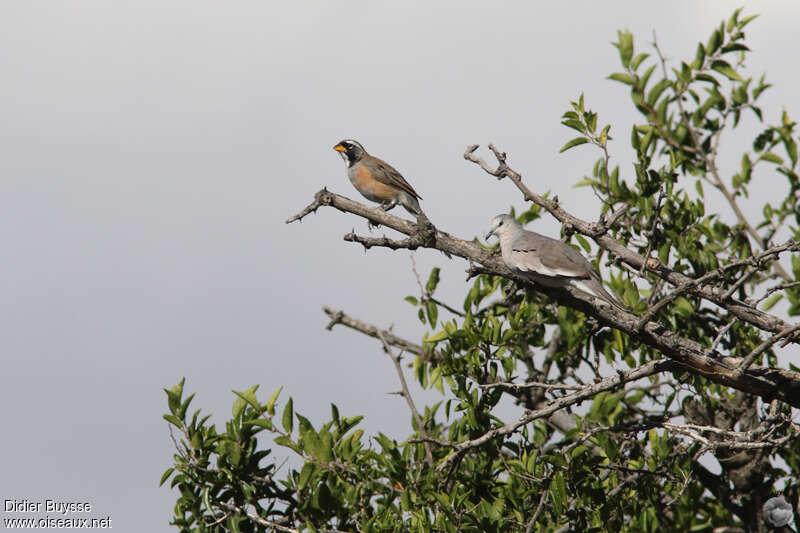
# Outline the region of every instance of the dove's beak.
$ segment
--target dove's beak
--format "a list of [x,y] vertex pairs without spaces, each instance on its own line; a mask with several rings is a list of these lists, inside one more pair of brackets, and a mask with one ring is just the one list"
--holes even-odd
[[486,235],[485,238],[488,242],[488,240],[491,236],[495,235],[495,229],[491,229]]

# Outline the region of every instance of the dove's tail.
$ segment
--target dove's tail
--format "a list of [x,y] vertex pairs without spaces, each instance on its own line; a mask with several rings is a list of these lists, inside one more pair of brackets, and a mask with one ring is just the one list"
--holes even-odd
[[580,290],[598,298],[608,303],[619,310],[624,311],[628,311],[624,306],[605,289],[600,281],[593,278],[578,280],[571,281],[573,285]]

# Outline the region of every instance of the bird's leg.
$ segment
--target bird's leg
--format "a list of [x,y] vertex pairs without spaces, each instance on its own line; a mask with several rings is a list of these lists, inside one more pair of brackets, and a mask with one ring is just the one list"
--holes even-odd
[[393,199],[391,200],[384,201],[381,205],[381,207],[386,213],[397,205],[397,201]]

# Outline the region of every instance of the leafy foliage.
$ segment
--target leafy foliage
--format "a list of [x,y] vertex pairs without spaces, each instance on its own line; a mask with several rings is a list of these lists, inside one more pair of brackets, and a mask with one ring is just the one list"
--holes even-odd
[[[161,478],[179,491],[173,524],[185,532],[326,531],[500,532],[517,531],[709,531],[734,524],[754,531],[763,526],[762,503],[779,491],[792,503],[800,496],[800,446],[790,407],[777,401],[764,402],[675,367],[605,388],[602,375],[661,363],[663,355],[587,315],[500,276],[481,274],[472,282],[461,305],[450,305],[435,298],[441,271],[433,269],[420,295],[406,298],[428,332],[411,367],[419,384],[440,390],[442,400],[423,409],[408,438],[400,443],[380,434],[366,438],[358,416],[342,416],[333,404],[329,420],[318,426],[294,410],[291,397],[279,406],[279,389],[263,404],[255,387],[236,394],[231,419],[219,430],[190,406],[194,395],[184,396],[184,381],[167,391],[169,411],[165,416],[176,436],[175,464]],[[694,58],[670,66],[656,45],[653,54],[636,50],[632,33],[619,31],[617,43],[622,70],[608,76],[629,88],[632,103],[643,118],[629,133],[636,156],[629,175],[618,166],[610,168],[611,125],[603,125],[581,95],[561,117],[564,125],[579,133],[561,151],[592,144],[602,154],[579,186],[590,186],[603,203],[603,214],[616,216],[609,233],[628,248],[697,280],[722,266],[721,275],[708,280],[715,288],[768,311],[786,297],[789,315],[800,314],[800,257],[793,255],[789,272],[772,256],[752,260],[778,237],[799,239],[797,126],[785,112],[775,124],[766,123],[757,101],[770,84],[744,76],[745,27],[754,19],[737,11],[699,44]],[[699,342],[714,353],[776,366],[775,342],[765,346],[760,329],[687,292],[677,294],[653,274],[626,270],[611,273],[609,286],[636,316],[649,313],[662,327]],[[728,176],[717,161],[724,131],[738,127],[747,112],[760,124],[751,146],[742,152],[740,166]],[[764,206],[757,221],[746,217],[740,204],[757,181],[773,180],[777,173],[786,185],[786,195]],[[531,416],[529,423],[506,423],[497,417],[497,405],[506,394]],[[281,474],[268,440],[300,465]],[[727,209],[713,210],[705,195],[709,187],[725,200]],[[541,216],[540,206],[534,205],[517,216],[523,224]],[[704,457],[717,459],[722,473],[712,474]],[[586,253],[592,246],[583,236],[573,236]]]

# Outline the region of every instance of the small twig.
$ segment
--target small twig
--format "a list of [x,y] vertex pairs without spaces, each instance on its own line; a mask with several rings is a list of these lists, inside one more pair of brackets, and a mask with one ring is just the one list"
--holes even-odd
[[[228,509],[247,516],[251,520],[261,525],[286,533],[299,533],[299,530],[284,526],[276,522],[267,520],[239,506],[225,502],[218,502],[219,505]],[[336,530],[326,530],[329,531],[338,531]]]
[[[424,438],[428,437],[423,421],[412,399],[400,362],[400,358],[394,354],[389,343],[380,330],[378,330],[378,336],[382,342],[385,350],[390,357],[394,365],[400,381],[402,389],[402,393],[413,415],[418,427],[419,432]],[[424,441],[423,445],[425,449],[425,461],[431,469],[434,465],[434,461],[429,442]]]
[[754,268],[745,272],[723,295],[723,299],[727,300],[727,299],[732,297],[733,293],[734,295],[744,283],[758,271]]
[[545,503],[549,494],[549,486],[547,487],[542,487],[541,493],[537,507],[531,519],[527,524],[526,528],[525,533],[532,533],[534,525],[535,525],[543,509]]
[[664,422],[662,425],[664,428],[686,436],[697,442],[701,443],[711,449],[741,449],[745,450],[752,449],[774,448],[782,445],[795,435],[789,433],[787,436],[775,441],[769,441],[747,442],[727,440],[716,440],[707,438],[701,435],[701,431],[714,434],[724,437],[735,438],[743,433],[739,432],[727,431],[710,426],[681,425]]
[[737,320],[732,320],[721,330],[719,332],[708,349],[707,348],[706,354],[708,355],[714,352],[724,336],[731,328]]
[[442,440],[429,437],[422,437],[418,438],[411,438],[406,441],[412,443],[425,443],[425,442],[429,443],[434,444],[441,447],[449,447],[451,448],[456,446],[451,442]]
[[424,303],[428,301],[435,303],[435,304],[444,308],[454,315],[463,317],[467,315],[464,313],[437,299],[432,297],[430,293],[424,288],[419,274],[416,267],[416,262],[413,254],[409,254],[412,265],[412,272],[413,272],[420,291],[420,302]]
[[606,231],[614,226],[618,220],[628,212],[630,208],[630,206],[626,204],[621,207],[601,221],[601,224]]
[[518,384],[511,382],[496,382],[498,383],[478,384],[479,387],[488,389],[495,388],[501,388],[516,392],[527,389],[534,388],[539,388],[547,390],[579,390],[583,388],[583,386],[577,385],[571,385],[555,383],[530,382],[526,382]]
[[327,306],[323,306],[323,310],[331,320],[325,329],[331,330],[336,325],[340,324],[371,337],[382,341],[385,340],[392,346],[404,351],[412,353],[421,357],[432,357],[435,361],[441,358],[440,354],[436,352],[429,353],[431,350],[426,350],[420,345],[407,340],[400,337],[387,330],[380,329],[373,325],[352,317],[348,315],[341,310],[335,310]]
[[645,260],[642,265],[638,274],[643,277],[647,267],[647,261],[650,257],[652,249],[653,236],[654,236],[657,223],[660,222],[661,216],[661,207],[665,196],[663,184],[659,187],[659,194],[657,199],[652,222],[647,234],[648,237],[647,246],[644,256]]
[[355,242],[360,244],[364,247],[365,251],[375,246],[390,248],[391,250],[404,249],[415,250],[422,245],[419,238],[415,236],[406,239],[398,240],[389,239],[385,235],[379,238],[360,236],[352,231],[343,236],[343,240],[349,242]]
[[777,291],[783,290],[795,287],[800,286],[800,280],[795,282],[787,283],[782,284],[769,288],[763,296],[754,302],[754,306],[756,306],[766,299],[772,294]]
[[288,224],[297,221],[301,221],[306,216],[317,211],[318,208],[327,205],[331,205],[326,200],[325,196],[319,193],[327,192],[327,188],[324,188],[316,194],[313,202],[304,208],[298,213],[286,220],[285,224]]
[[685,492],[689,484],[695,477],[690,474],[684,474],[681,472],[684,476],[684,480],[681,487],[676,496],[665,502],[664,501],[665,508],[669,508],[679,501]]
[[773,335],[758,346],[744,359],[739,367],[734,371],[734,376],[741,376],[747,370],[757,357],[767,350],[775,343],[783,338],[787,338],[800,329],[800,323],[793,326]]

